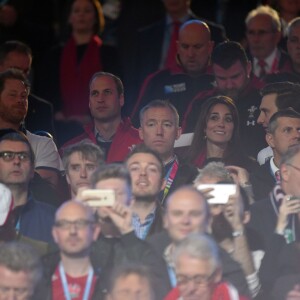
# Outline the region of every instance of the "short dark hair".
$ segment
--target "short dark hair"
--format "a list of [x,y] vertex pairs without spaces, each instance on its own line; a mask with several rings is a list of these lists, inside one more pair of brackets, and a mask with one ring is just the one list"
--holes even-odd
[[155,157],[159,163],[161,170],[161,179],[163,179],[165,174],[164,166],[163,162],[158,153],[142,143],[135,146],[134,149],[130,152],[126,158],[125,163],[127,163],[127,162],[133,155],[141,153],[149,154]]
[[99,166],[105,162],[104,158],[104,154],[102,150],[98,146],[87,140],[84,140],[80,142],[69,146],[63,150],[63,154],[62,159],[65,171],[67,172],[68,170],[69,165],[70,161],[70,157],[73,153],[78,152],[81,154],[84,159],[89,160],[95,161],[98,165]]
[[10,40],[12,41],[7,41],[1,44],[0,47],[0,64],[2,64],[5,60],[8,54],[12,52],[16,52],[29,56],[31,59],[32,57],[32,52],[29,46],[22,42],[15,40]]
[[95,78],[108,77],[112,78],[115,83],[119,97],[122,94],[124,94],[124,87],[122,82],[120,78],[112,73],[104,72],[100,71],[102,72],[98,72],[94,74],[90,80],[89,85],[90,88],[92,83]]
[[300,113],[299,113],[294,110],[290,108],[282,110],[281,110],[273,114],[269,122],[267,131],[271,134],[274,134],[278,126],[278,119],[283,117],[299,119],[300,121]]
[[227,69],[231,67],[235,62],[240,61],[243,67],[246,68],[249,61],[247,57],[246,53],[243,47],[237,42],[231,41],[227,41],[222,43],[221,43],[217,46],[213,50],[211,58],[212,64],[215,64],[223,68],[223,69]]
[[25,86],[28,91],[28,95],[29,94],[30,84],[26,77],[23,73],[22,71],[15,69],[10,69],[3,72],[0,72],[0,94],[1,94],[5,87],[5,84],[7,80],[12,79],[19,80],[23,82]]
[[28,139],[24,133],[23,132],[12,129],[0,129],[0,143],[3,141],[10,141],[21,142],[27,145],[29,151],[30,157],[31,165],[34,166],[35,160],[35,155],[30,143]]
[[140,125],[142,122],[142,120],[146,111],[151,108],[169,108],[172,112],[175,118],[177,128],[178,126],[179,128],[179,115],[177,110],[174,105],[169,102],[171,101],[158,99],[152,101],[142,108],[139,113]]
[[263,97],[270,94],[277,94],[276,98],[275,103],[279,111],[288,108],[293,108],[295,111],[300,112],[300,84],[289,82],[277,82],[275,83],[271,83],[267,85],[263,88],[261,90],[261,94]]
[[131,191],[131,177],[129,172],[125,165],[120,163],[112,163],[110,164],[104,165],[100,167],[95,171],[91,177],[91,183],[93,187],[100,181],[113,178],[124,180]]
[[0,265],[5,267],[10,270],[14,272],[18,272],[23,271],[30,274],[32,276],[32,280],[33,288],[37,285],[42,276],[42,267],[40,259],[38,254],[33,247],[27,244],[17,241],[1,243],[0,252]]

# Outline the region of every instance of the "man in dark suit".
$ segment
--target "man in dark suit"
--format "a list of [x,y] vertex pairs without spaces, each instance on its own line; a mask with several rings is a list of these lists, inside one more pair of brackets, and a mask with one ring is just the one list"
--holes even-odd
[[288,55],[278,47],[281,37],[281,25],[279,15],[275,10],[268,6],[261,6],[249,12],[246,18],[246,35],[250,53],[252,60],[252,70],[254,75],[261,78],[268,74],[272,74],[284,72],[292,72],[291,64]]
[[300,114],[292,109],[286,109],[277,112],[271,117],[266,135],[266,140],[273,151],[273,157],[272,157],[251,174],[250,180],[252,183],[254,194],[256,200],[261,200],[267,197],[269,193],[276,183],[276,181],[280,183],[279,167],[282,156],[290,147],[300,143]]

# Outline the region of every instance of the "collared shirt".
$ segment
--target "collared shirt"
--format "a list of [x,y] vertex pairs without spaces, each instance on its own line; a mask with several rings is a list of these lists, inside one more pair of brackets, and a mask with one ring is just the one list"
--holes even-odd
[[156,212],[156,207],[146,216],[144,224],[143,222],[142,224],[139,217],[137,214],[133,213],[132,220],[132,224],[134,228],[136,236],[141,239],[144,240],[147,236],[151,226],[154,221]]
[[[267,74],[272,73],[277,69],[279,61],[279,52],[277,48],[275,48],[271,54],[266,58],[264,60],[266,64],[265,66],[265,70]],[[259,60],[255,57],[254,58],[254,66],[253,73],[258,77],[259,77],[261,70],[261,68],[259,64]],[[277,58],[277,62],[276,64],[276,60]],[[275,62],[275,66],[274,64]]]
[[96,128],[96,126],[94,130],[97,143],[97,144],[103,151],[105,155],[105,160],[107,156],[107,155],[109,151],[110,147],[111,146],[114,135],[111,136],[108,140],[104,138]]
[[274,157],[271,157],[270,162],[270,166],[272,174],[276,180],[276,175],[275,175],[278,170],[279,172],[279,168],[275,165],[274,161]]

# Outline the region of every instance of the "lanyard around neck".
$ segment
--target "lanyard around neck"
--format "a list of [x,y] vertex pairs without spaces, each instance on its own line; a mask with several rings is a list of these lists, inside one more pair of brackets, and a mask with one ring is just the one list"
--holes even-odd
[[[66,276],[62,262],[60,262],[59,267],[59,272],[63,287],[65,298],[67,300],[72,300],[70,294],[68,286],[68,284]],[[88,300],[92,284],[93,274],[94,276],[94,271],[92,267],[90,267],[88,275],[86,282],[85,288],[82,300]]]
[[163,195],[162,204],[167,196],[171,186],[173,182],[175,177],[178,170],[178,162],[177,158],[176,158],[173,163],[172,167],[170,169],[165,178],[166,180],[166,184]]

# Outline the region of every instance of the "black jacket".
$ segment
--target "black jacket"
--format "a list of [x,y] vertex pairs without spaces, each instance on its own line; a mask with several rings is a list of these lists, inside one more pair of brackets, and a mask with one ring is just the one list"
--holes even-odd
[[[92,247],[90,256],[92,265],[97,275],[100,279],[96,285],[92,300],[102,300],[108,285],[108,281],[113,268],[123,265],[132,263],[137,264],[142,264],[149,268],[150,274],[152,275],[156,298],[157,300],[161,300],[170,291],[171,287],[169,284],[167,270],[163,259],[156,254],[149,245],[148,243],[137,238],[133,231],[119,238],[105,238],[104,236],[100,236],[99,240],[94,243]],[[58,251],[57,251],[48,255],[43,258],[44,268],[44,278],[35,294],[34,300],[52,300],[51,281],[51,277],[55,270],[60,260],[60,256]]]
[[[223,278],[227,281],[233,284],[238,290],[241,295],[249,295],[249,292],[246,280],[242,270],[239,264],[232,259],[229,254],[219,247],[219,251],[221,259],[223,271]],[[162,232],[154,235],[147,239],[149,243],[157,253],[162,257],[167,246],[171,244],[171,239],[168,234],[166,230]]]

